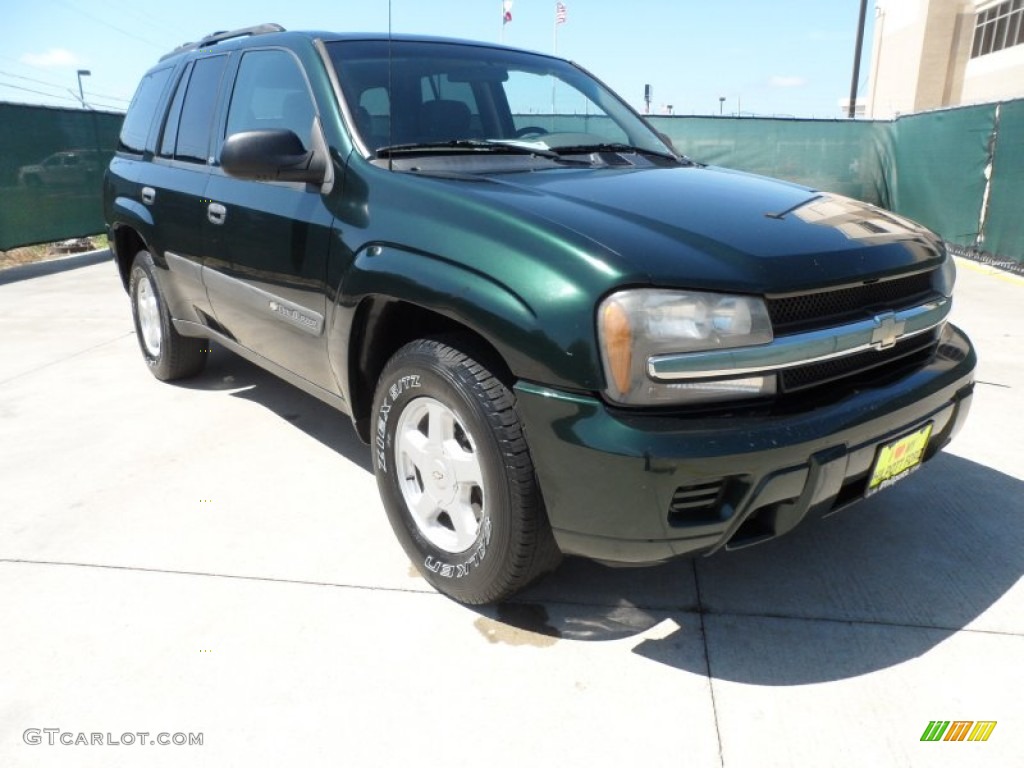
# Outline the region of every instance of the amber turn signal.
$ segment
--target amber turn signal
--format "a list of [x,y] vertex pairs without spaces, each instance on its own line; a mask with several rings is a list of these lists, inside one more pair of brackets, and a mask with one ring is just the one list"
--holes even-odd
[[606,305],[602,314],[602,336],[604,341],[606,358],[616,389],[623,394],[629,392],[632,364],[633,339],[628,312],[619,303],[612,301]]

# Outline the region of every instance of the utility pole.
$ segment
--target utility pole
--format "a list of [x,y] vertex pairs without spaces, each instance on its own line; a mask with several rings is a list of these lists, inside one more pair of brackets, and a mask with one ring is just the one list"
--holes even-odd
[[861,60],[861,51],[863,43],[864,31],[867,7],[867,0],[861,0],[855,50],[853,71],[848,109],[848,118],[855,118],[856,114],[856,103]]

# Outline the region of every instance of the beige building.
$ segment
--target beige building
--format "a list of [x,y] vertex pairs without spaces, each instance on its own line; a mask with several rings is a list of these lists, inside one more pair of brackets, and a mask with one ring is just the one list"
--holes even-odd
[[1024,0],[878,0],[865,116],[883,119],[938,108],[1024,97]]

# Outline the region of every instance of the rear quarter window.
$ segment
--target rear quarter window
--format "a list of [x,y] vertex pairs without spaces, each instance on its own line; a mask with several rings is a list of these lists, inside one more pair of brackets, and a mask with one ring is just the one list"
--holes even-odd
[[172,70],[171,66],[150,72],[144,76],[133,98],[123,123],[119,139],[119,150],[127,152],[141,154],[145,151],[147,139],[159,104]]
[[206,163],[210,142],[212,125],[221,78],[227,61],[226,56],[215,56],[197,60],[194,65],[184,98],[179,119],[176,144],[174,155],[175,159],[202,163]]

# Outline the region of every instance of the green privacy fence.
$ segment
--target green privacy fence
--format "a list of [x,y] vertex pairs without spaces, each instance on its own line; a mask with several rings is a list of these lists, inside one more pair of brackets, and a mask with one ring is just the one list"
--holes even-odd
[[33,243],[54,241],[76,236],[100,233],[103,229],[101,194],[102,173],[113,153],[123,115],[113,113],[0,103],[0,250]]
[[[875,203],[926,224],[952,242],[1024,266],[1024,99],[927,113],[887,121],[661,116],[648,118],[653,127],[670,137],[680,151],[699,161],[781,178]],[[0,249],[103,231],[99,180],[113,150],[122,115],[0,103]],[[585,115],[518,115],[517,124],[536,125],[550,131],[587,132],[603,119]]]
[[652,117],[648,120],[656,129],[671,138],[678,151],[702,162],[785,179],[808,186],[823,189],[888,207],[890,198],[886,170],[891,156],[891,135],[889,123],[865,121],[808,120],[762,118],[695,117]]
[[996,105],[990,104],[901,117],[891,124],[894,135],[894,161],[889,169],[893,194],[890,207],[895,211],[919,221],[943,235],[946,240],[962,246],[976,246],[981,226],[983,201],[986,188],[985,170],[993,147]]
[[[648,121],[657,130],[670,138],[678,151],[701,162],[780,178],[887,206],[889,201],[886,173],[892,153],[890,124],[864,121],[814,120],[680,116],[676,117],[649,117]],[[549,132],[586,133],[599,130],[600,124],[609,120],[585,115],[521,115],[516,117],[516,127],[537,126]]]
[[995,143],[992,170],[992,178],[982,244],[984,250],[1000,258],[1009,258],[1024,264],[1024,99],[1001,104],[996,122],[998,139]]

